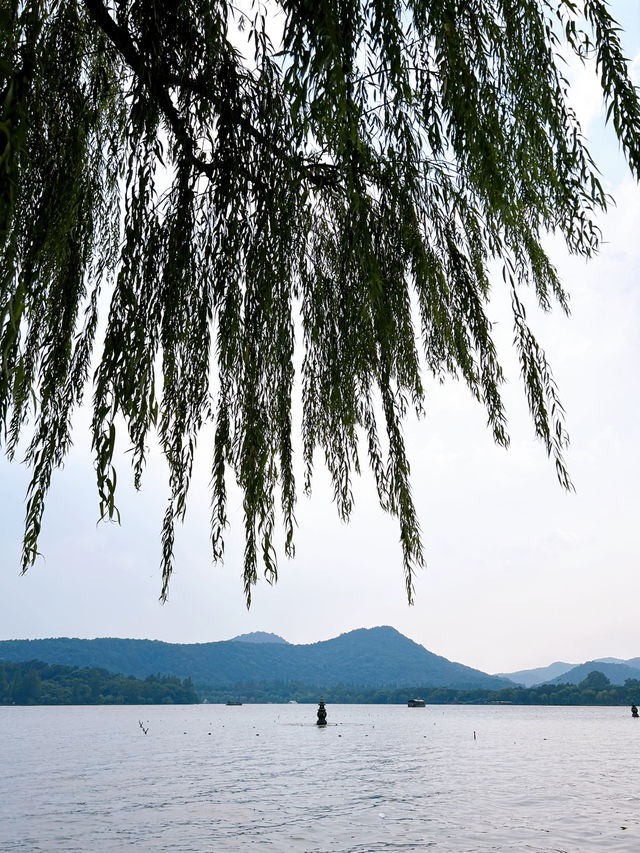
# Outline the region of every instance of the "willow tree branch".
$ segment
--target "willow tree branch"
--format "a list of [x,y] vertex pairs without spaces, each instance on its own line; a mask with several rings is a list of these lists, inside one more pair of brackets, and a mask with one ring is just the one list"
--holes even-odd
[[[152,96],[165,116],[176,138],[188,156],[191,163],[196,170],[210,178],[215,177],[216,165],[198,156],[196,143],[189,132],[188,125],[177,109],[165,84],[184,89],[211,101],[211,90],[196,79],[180,76],[163,70],[160,74],[147,63],[136,47],[128,31],[119,25],[111,16],[101,0],[83,0],[88,13],[117,49],[127,64]],[[266,135],[256,128],[243,115],[236,115],[236,120],[239,126],[254,139],[304,176],[310,183],[319,188],[339,185],[339,167],[333,164],[306,162],[275,145]],[[255,177],[247,172],[250,181]]]
[[172,101],[170,95],[136,48],[127,30],[119,26],[109,13],[101,0],[83,0],[86,9],[95,22],[118,50],[127,64],[153,97],[166,118],[176,138],[188,156],[192,164],[197,170],[211,178],[215,176],[215,164],[200,159],[196,153],[196,145],[188,130],[187,125]]

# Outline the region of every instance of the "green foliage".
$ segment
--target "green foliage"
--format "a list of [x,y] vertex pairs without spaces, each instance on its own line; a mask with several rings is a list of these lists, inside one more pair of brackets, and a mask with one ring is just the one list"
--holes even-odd
[[602,672],[594,670],[578,685],[582,689],[603,690],[611,685],[609,678]]
[[[140,487],[150,431],[156,430],[170,470],[170,496],[162,531],[163,599],[172,569],[174,523],[184,517],[196,443],[204,422],[214,424],[212,475],[212,554],[222,557],[228,475],[234,477],[243,494],[245,537],[244,584],[248,603],[261,560],[267,579],[277,579],[274,535],[279,497],[287,555],[293,554],[295,494],[291,400],[299,363],[305,491],[309,491],[316,449],[322,453],[331,475],[338,512],[346,520],[352,508],[352,476],[360,470],[363,442],[383,508],[399,519],[407,592],[411,600],[413,570],[424,560],[401,427],[408,409],[424,409],[423,362],[432,378],[459,377],[484,406],[496,442],[509,444],[500,389],[503,376],[491,335],[488,265],[498,260],[513,308],[514,338],[534,426],[567,489],[563,412],[544,352],[528,326],[520,288],[530,284],[544,310],[555,300],[566,310],[567,298],[540,241],[547,230],[563,233],[570,250],[589,257],[599,246],[593,213],[608,203],[565,93],[557,52],[565,45],[596,64],[613,127],[636,177],[640,172],[640,107],[605,0],[584,0],[584,19],[573,0],[354,0],[275,2],[273,24],[257,1],[242,11],[223,0],[6,0],[0,11],[0,427],[10,458],[29,429],[26,461],[34,470],[27,498],[23,569],[34,562],[47,490],[71,443],[71,419],[88,382],[101,300],[112,298],[93,386],[93,442],[101,516],[117,519],[114,447],[123,422],[131,445],[135,486]],[[235,44],[241,23],[244,55]]]
[[143,680],[111,673],[103,669],[71,667],[62,665],[50,665],[36,660],[22,663],[0,662],[0,704],[32,705],[37,704],[51,705],[64,704],[192,704],[201,701],[194,689],[190,679],[181,680],[173,676],[150,675]]

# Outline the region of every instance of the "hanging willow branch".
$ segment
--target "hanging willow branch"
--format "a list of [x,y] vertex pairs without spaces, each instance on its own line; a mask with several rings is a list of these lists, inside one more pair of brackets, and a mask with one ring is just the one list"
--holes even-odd
[[247,603],[261,563],[269,581],[278,576],[274,542],[279,495],[287,555],[293,555],[294,503],[292,410],[296,316],[299,312],[304,487],[310,489],[315,450],[323,452],[340,517],[349,518],[362,441],[383,507],[399,519],[407,592],[411,601],[414,569],[424,561],[401,425],[409,407],[423,410],[422,357],[432,377],[460,376],[484,407],[496,442],[508,445],[498,360],[487,315],[490,263],[500,260],[513,307],[514,339],[536,434],[554,460],[561,484],[572,487],[562,455],[567,442],[562,409],[544,352],[528,326],[519,290],[530,284],[545,311],[556,301],[566,310],[567,298],[540,241],[545,232],[561,232],[570,250],[590,257],[599,245],[593,216],[608,203],[566,95],[557,53],[566,46],[596,65],[611,122],[636,178],[640,172],[640,107],[614,23],[603,0],[382,0],[300,0],[239,8],[220,0],[9,0],[0,8],[0,429],[10,459],[27,434],[26,460],[33,472],[27,502],[23,570],[35,561],[47,490],[71,443],[71,418],[89,384],[103,288],[113,293],[93,383],[93,442],[101,516],[116,519],[115,423],[126,423],[136,486],[140,487],[150,430],[156,431],[169,466],[170,496],[162,530],[162,598],[166,597],[173,559],[174,523],[184,517],[198,434],[206,421],[215,424],[212,470],[212,549],[215,560],[223,555],[227,473],[232,473],[244,496],[245,551],[244,576]]

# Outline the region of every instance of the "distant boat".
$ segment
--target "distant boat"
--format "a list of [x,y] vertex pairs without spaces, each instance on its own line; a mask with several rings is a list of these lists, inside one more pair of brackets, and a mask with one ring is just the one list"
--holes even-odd
[[288,704],[298,704],[297,700],[289,700]]
[[407,704],[409,708],[425,708],[425,700],[421,699],[409,699]]
[[227,701],[226,704],[228,706],[242,706],[243,703],[238,701]]

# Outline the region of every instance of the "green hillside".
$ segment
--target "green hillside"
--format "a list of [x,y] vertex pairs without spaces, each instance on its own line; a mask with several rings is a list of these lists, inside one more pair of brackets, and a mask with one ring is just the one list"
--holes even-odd
[[307,645],[229,641],[200,644],[171,644],[158,641],[109,638],[88,640],[68,638],[0,641],[0,659],[9,661],[40,660],[53,664],[96,667],[142,678],[155,672],[217,686],[245,682],[292,681],[311,686],[401,687],[418,684],[461,689],[485,688],[495,689],[512,684],[508,680],[491,676],[433,654],[390,627],[354,630],[330,640]]

